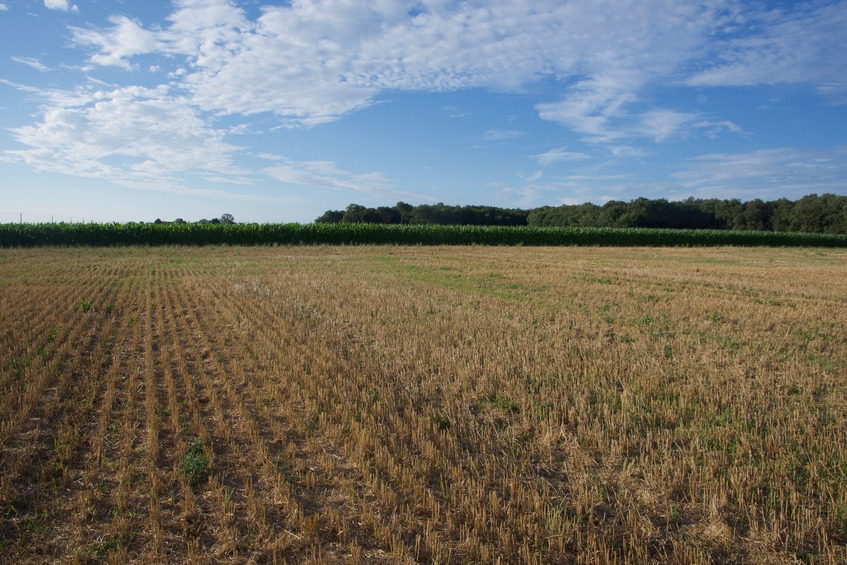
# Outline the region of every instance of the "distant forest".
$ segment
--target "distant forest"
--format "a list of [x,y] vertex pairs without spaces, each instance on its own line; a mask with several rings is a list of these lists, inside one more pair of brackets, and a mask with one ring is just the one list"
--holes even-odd
[[436,224],[441,225],[478,225],[556,227],[611,227],[634,228],[716,229],[847,234],[847,196],[828,194],[820,195],[812,194],[795,201],[784,199],[772,201],[753,200],[749,201],[690,198],[682,201],[654,200],[639,198],[630,202],[612,201],[602,205],[588,203],[576,205],[546,206],[528,210],[500,208],[491,206],[452,206],[441,203],[414,206],[400,201],[392,207],[385,206],[370,208],[352,203],[344,210],[329,210],[314,221],[318,223]]

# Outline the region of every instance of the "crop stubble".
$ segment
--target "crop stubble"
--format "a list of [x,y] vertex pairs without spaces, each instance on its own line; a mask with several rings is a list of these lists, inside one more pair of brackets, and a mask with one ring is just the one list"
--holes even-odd
[[800,249],[406,248],[400,247],[236,248],[8,249],[0,252],[0,555],[3,561],[270,562],[667,562],[845,562],[847,537],[847,336],[847,252]]

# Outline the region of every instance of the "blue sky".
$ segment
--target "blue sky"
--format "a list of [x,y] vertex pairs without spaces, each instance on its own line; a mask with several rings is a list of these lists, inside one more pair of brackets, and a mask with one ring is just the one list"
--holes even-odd
[[847,1],[779,2],[735,2],[719,0],[592,1],[534,0],[309,0],[277,2],[223,0],[127,1],[0,0],[0,221],[121,221],[183,218],[190,221],[232,213],[238,221],[309,222],[328,209],[340,209],[353,202],[370,206],[410,203],[482,204],[520,207],[647,198],[798,198],[808,193],[847,193]]

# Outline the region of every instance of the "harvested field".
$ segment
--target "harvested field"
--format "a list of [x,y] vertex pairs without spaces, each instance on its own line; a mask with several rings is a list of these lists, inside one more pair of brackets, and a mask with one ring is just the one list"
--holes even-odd
[[655,562],[847,563],[847,250],[771,249],[399,247],[0,249],[0,563],[74,562],[349,563],[570,563]]

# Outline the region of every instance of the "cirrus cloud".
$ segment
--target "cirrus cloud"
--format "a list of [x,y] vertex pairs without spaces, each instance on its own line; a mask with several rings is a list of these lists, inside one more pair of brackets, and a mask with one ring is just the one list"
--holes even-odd
[[719,153],[704,155],[689,160],[671,177],[679,183],[679,192],[690,195],[732,198],[754,198],[773,199],[788,195],[794,199],[813,192],[824,193],[843,193],[847,176],[847,146],[824,150],[801,150],[783,147],[757,150],[743,153]]
[[298,161],[282,158],[274,158],[279,164],[265,168],[264,172],[274,179],[285,183],[316,187],[320,187],[358,192],[375,192],[389,188],[391,183],[387,176],[380,172],[362,173],[354,173],[338,168],[335,162],[327,161]]
[[40,72],[48,72],[52,70],[50,67],[42,63],[38,59],[30,57],[23,57],[11,56],[11,60],[28,66]]
[[586,160],[592,158],[588,153],[568,151],[562,148],[555,148],[537,156],[538,163],[543,166],[548,166],[558,162],[569,162]]

